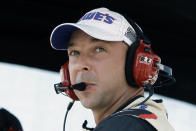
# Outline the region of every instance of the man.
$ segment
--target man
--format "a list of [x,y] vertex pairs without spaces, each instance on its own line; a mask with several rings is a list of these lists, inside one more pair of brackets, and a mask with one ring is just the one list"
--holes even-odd
[[[51,35],[51,43],[53,48],[61,50],[68,50],[69,64],[68,66],[71,83],[73,85],[80,83],[85,83],[86,87],[83,91],[74,89],[74,92],[83,106],[92,110],[97,127],[93,131],[153,131],[157,130],[162,131],[173,131],[173,129],[167,121],[167,114],[163,106],[160,101],[153,101],[144,98],[144,88],[148,87],[151,89],[157,78],[158,74],[158,66],[160,62],[158,55],[153,54],[149,45],[144,43],[139,36],[142,35],[140,27],[136,24],[131,24],[120,14],[109,10],[105,8],[98,8],[87,13],[76,23],[67,23],[57,26],[53,31]],[[136,57],[133,53],[137,54],[141,47],[147,55],[144,57],[139,57],[138,65],[143,64],[139,68],[135,62]],[[143,80],[139,80],[145,76],[146,71],[142,70],[146,67],[150,69],[152,75],[147,75],[148,79]],[[142,77],[137,78],[137,75],[131,75],[133,74],[138,74]],[[154,59],[157,62],[153,63]],[[136,46],[138,47],[132,47],[132,45]]]

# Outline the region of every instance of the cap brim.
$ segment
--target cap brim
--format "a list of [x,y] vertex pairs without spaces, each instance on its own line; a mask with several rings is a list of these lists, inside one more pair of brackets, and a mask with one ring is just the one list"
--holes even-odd
[[75,30],[80,29],[82,30],[89,35],[95,38],[108,41],[122,41],[122,39],[121,37],[117,37],[115,34],[111,34],[111,32],[103,31],[105,30],[93,27],[86,25],[77,24],[73,23],[64,23],[66,24],[62,24],[56,27],[53,31],[50,38],[52,47],[57,50],[66,50],[68,46],[71,35]]
[[52,31],[52,33],[50,37],[51,45],[54,49],[59,50],[66,50],[68,45],[68,43],[72,33],[73,33],[73,31],[77,30],[77,27],[74,26],[69,24],[62,24],[58,26]]

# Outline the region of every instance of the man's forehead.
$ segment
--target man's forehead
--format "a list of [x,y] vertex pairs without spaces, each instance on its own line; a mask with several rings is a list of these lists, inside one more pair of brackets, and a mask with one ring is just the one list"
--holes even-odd
[[[88,42],[93,44],[94,43],[99,43],[97,42],[106,43],[110,43],[110,44],[113,42],[109,41],[101,40],[93,37],[80,30],[80,32],[79,30],[77,34],[76,30],[72,35],[69,42],[68,47],[68,48],[71,47],[75,46],[81,42],[80,40],[82,40],[81,37],[83,37],[83,39],[88,39]],[[77,41],[78,38],[79,41]]]
[[[103,45],[103,43],[106,44],[111,44],[113,42],[109,41],[106,41],[95,38],[92,37],[89,41],[90,44],[93,44],[101,42]],[[77,46],[77,43],[73,42],[75,41],[70,41],[68,45],[68,49],[70,47]],[[79,43],[78,42],[78,44],[79,44]]]

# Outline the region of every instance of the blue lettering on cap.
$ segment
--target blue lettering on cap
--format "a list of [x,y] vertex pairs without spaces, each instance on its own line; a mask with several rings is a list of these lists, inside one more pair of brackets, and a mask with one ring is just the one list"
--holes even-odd
[[96,20],[97,20],[101,21],[103,18],[104,14],[99,12],[97,12],[94,18]]
[[91,13],[87,14],[87,17],[86,15],[85,19],[89,19],[89,20],[93,18],[96,12]]
[[106,17],[104,21],[105,22],[109,24],[112,24],[115,19],[107,14],[106,13]]
[[115,18],[111,16],[108,14],[104,14],[100,12],[91,12],[86,14],[77,22],[84,20],[95,20],[102,21],[108,24],[112,24],[115,19]]

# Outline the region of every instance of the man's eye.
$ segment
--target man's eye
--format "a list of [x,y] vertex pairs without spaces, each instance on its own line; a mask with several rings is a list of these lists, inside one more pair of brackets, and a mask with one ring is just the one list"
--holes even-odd
[[80,54],[79,51],[73,50],[71,52],[70,50],[69,56],[75,56]]
[[106,51],[103,47],[96,47],[96,52],[101,52]]

